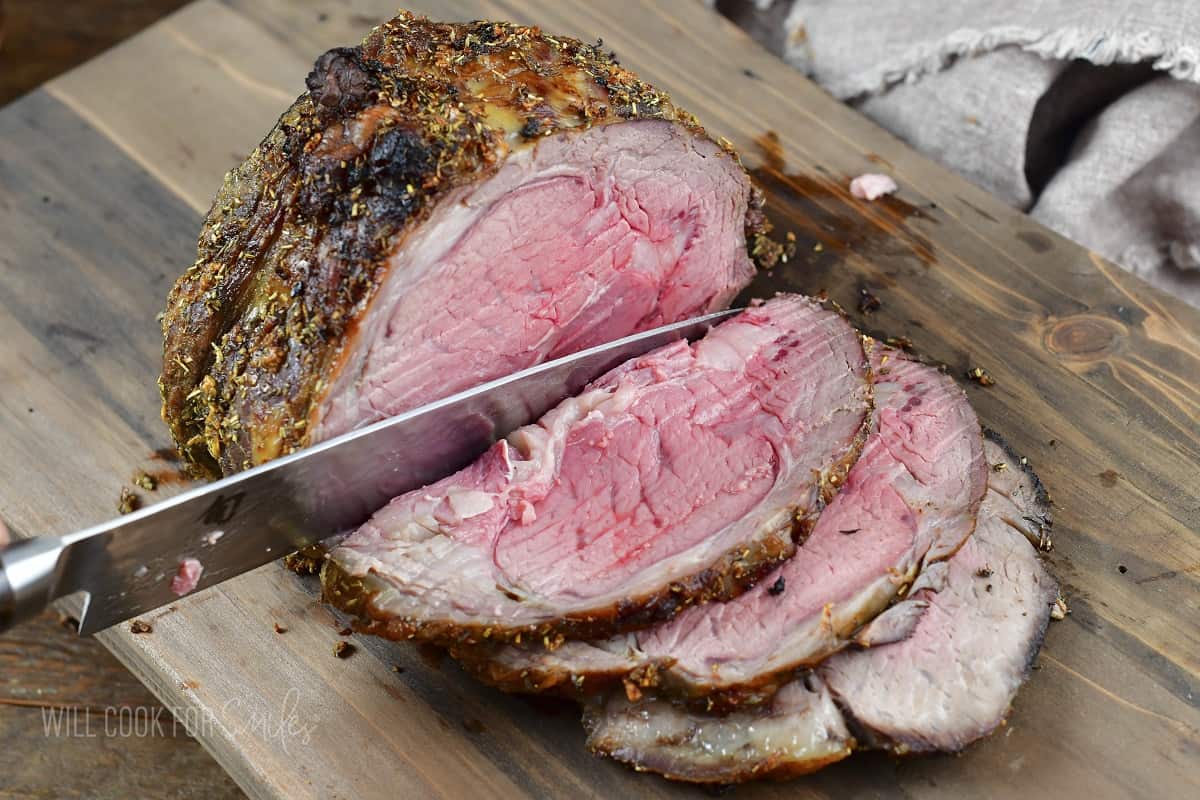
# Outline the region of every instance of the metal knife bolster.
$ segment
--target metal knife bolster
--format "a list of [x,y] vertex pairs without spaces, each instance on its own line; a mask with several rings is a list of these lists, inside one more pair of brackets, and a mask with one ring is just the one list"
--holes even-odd
[[57,592],[64,546],[60,536],[46,536],[16,542],[0,552],[0,631],[32,618],[45,609],[54,599],[70,592]]

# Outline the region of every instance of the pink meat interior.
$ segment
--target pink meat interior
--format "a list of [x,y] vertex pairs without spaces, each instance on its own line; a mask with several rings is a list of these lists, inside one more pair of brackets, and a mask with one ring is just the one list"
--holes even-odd
[[749,187],[745,172],[711,142],[668,122],[646,121],[603,126],[584,132],[558,134],[512,155],[494,177],[444,198],[429,221],[402,242],[389,264],[389,272],[318,411],[316,438],[327,438],[504,375],[595,344],[723,307],[753,277],[743,232]]
[[[511,582],[545,595],[578,594],[582,585],[590,591],[607,592],[633,575],[702,541],[758,504],[773,485],[778,463],[772,440],[784,433],[776,426],[763,424],[769,412],[738,375],[726,372],[659,384],[639,394],[630,407],[620,416],[598,415],[572,430],[564,449],[556,489],[534,504],[536,517],[529,524],[514,526],[496,541],[495,562]],[[697,427],[692,421],[709,413],[711,425]]]

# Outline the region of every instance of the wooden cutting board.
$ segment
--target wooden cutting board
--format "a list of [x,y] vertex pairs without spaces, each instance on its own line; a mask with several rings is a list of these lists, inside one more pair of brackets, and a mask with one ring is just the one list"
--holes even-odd
[[[800,254],[756,287],[827,290],[871,331],[910,338],[916,350],[962,373],[980,365],[997,383],[967,388],[982,418],[1032,460],[1056,500],[1053,569],[1064,585],[1072,614],[1056,624],[1005,729],[960,756],[894,761],[878,755],[857,756],[807,779],[740,789],[740,797],[894,796],[1197,796],[1200,786],[1200,314],[1056,235],[925,159],[824,93],[699,3],[424,0],[415,9],[444,19],[509,18],[607,44],[644,77],[669,90],[716,134],[728,137],[765,180],[779,232],[795,231]],[[298,93],[313,58],[328,47],[354,42],[393,11],[392,1],[203,0],[0,113],[0,511],[22,535],[67,531],[112,516],[118,492],[167,440],[154,388],[161,348],[155,317],[175,276],[191,262],[200,219],[226,170],[238,163]],[[147,616],[155,632],[137,637],[121,626],[100,638],[178,714],[251,796],[275,798],[705,796],[589,756],[571,706],[502,696],[410,647],[337,634],[342,622],[317,602],[315,586],[274,564]],[[868,170],[891,172],[902,186],[898,201],[856,204],[845,193],[846,177]],[[869,315],[855,314],[863,289],[882,303]],[[351,638],[358,650],[344,661],[332,653],[338,639]]]

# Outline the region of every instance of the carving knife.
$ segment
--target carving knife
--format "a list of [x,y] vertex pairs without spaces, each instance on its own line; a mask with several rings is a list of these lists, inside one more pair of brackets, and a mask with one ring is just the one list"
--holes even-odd
[[629,336],[492,381],[190,491],[119,518],[74,533],[25,539],[0,550],[0,631],[34,615],[59,598],[83,592],[80,635],[95,632],[176,600],[182,588],[171,581],[184,565],[202,568],[196,589],[208,587],[255,568],[312,543],[355,528],[394,497],[438,479],[470,463],[499,438],[532,421],[616,365],[682,338],[694,339],[737,309],[710,314]]

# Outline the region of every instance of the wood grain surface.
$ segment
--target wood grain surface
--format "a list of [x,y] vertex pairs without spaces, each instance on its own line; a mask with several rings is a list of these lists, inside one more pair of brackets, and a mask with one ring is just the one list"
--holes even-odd
[[[894,761],[868,753],[796,782],[739,788],[741,797],[928,796],[1186,797],[1200,792],[1200,312],[1162,294],[927,161],[808,82],[699,3],[424,0],[415,9],[446,19],[509,18],[588,39],[603,37],[627,65],[668,90],[715,134],[729,137],[766,184],[780,232],[795,231],[802,255],[756,283],[756,291],[825,289],[853,314],[864,288],[880,299],[880,308],[857,318],[869,331],[910,338],[916,350],[960,373],[981,365],[997,384],[967,388],[985,423],[1005,435],[1038,468],[1057,505],[1053,568],[1065,586],[1072,613],[1055,625],[1006,728],[961,756]],[[191,260],[199,221],[224,173],[245,155],[299,91],[312,59],[327,47],[354,42],[393,11],[391,1],[202,0],[0,113],[0,497],[0,512],[23,534],[64,531],[111,516],[120,487],[167,442],[154,387],[160,347],[155,319],[171,281]],[[588,756],[571,707],[497,694],[410,647],[338,634],[343,622],[317,602],[315,586],[273,564],[147,616],[155,633],[136,637],[120,626],[98,637],[167,704],[204,714],[196,733],[243,789],[256,798],[705,796]],[[899,200],[863,205],[846,195],[846,177],[868,170],[891,172],[902,186]],[[343,638],[358,646],[351,658],[335,659],[332,647]]]
[[182,720],[176,718],[95,639],[77,637],[69,618],[50,610],[35,620],[0,637],[0,800],[39,798],[50,800],[124,800],[131,797],[161,797],[230,800],[244,796],[237,786],[187,734]]

